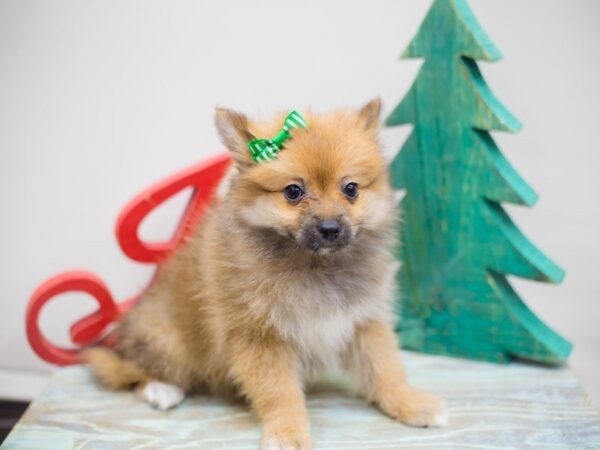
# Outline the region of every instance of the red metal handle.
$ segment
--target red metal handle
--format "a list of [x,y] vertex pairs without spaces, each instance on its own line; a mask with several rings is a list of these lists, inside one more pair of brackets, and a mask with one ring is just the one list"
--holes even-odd
[[[193,166],[170,177],[141,193],[128,203],[119,216],[116,227],[117,238],[123,252],[133,260],[146,263],[160,263],[177,247],[199,219],[212,198],[213,194],[230,163],[231,159],[228,154],[223,154]],[[189,186],[195,189],[176,231],[171,239],[165,242],[148,243],[141,240],[139,236],[139,226],[146,216],[159,205]]]
[[[57,346],[51,343],[44,337],[39,328],[39,315],[43,306],[50,300],[60,294],[68,292],[83,292],[92,296],[98,302],[100,309],[94,314],[96,318],[92,326],[98,337],[108,324],[119,317],[119,311],[106,285],[97,277],[91,273],[80,271],[72,271],[63,273],[49,279],[36,289],[29,302],[26,314],[26,326],[28,341],[35,352],[43,359],[51,363],[62,365],[74,364],[79,362],[78,349],[74,348],[65,348]],[[86,337],[92,338],[89,332]]]
[[[210,159],[180,172],[160,182],[137,196],[124,208],[117,221],[116,232],[118,241],[124,253],[132,259],[141,262],[161,264],[183,240],[201,217],[232,160],[227,153]],[[75,322],[70,328],[71,339],[75,344],[85,345],[97,342],[108,344],[108,338],[103,336],[107,326],[111,323],[119,320],[122,314],[134,304],[143,292],[124,302],[116,303],[105,284],[96,276],[90,273],[81,271],[73,271],[60,274],[46,281],[36,289],[29,302],[26,315],[26,328],[28,340],[33,350],[43,359],[53,364],[62,365],[76,364],[81,362],[79,356],[80,348],[65,348],[54,345],[44,337],[39,327],[39,315],[42,308],[48,301],[60,294],[68,292],[83,292],[92,296],[99,303],[99,310]],[[179,192],[188,187],[192,187],[194,191],[176,231],[171,239],[165,242],[147,243],[139,238],[139,226],[146,216],[155,208]]]

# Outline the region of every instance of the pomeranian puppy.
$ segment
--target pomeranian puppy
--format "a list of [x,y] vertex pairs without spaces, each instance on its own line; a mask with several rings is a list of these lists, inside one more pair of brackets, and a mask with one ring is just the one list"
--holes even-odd
[[277,135],[286,116],[281,115],[267,122],[253,122],[242,114],[226,109],[216,109],[216,124],[220,137],[233,156],[234,166],[227,190],[207,213],[191,238],[162,266],[152,287],[116,328],[116,349],[92,348],[85,355],[98,379],[112,390],[134,387],[143,399],[161,410],[176,406],[188,394],[201,391],[242,396],[249,401],[263,424],[262,449],[310,449],[309,421],[304,394],[305,385],[323,369],[339,365],[351,371],[363,396],[390,416],[412,426],[443,426],[446,420],[443,400],[407,384],[393,327],[394,279],[398,265],[393,256],[396,210],[386,165],[377,138],[381,105],[377,98],[358,110],[340,111],[322,115],[306,113],[307,128],[293,128],[275,160],[256,163],[247,147],[250,140]]

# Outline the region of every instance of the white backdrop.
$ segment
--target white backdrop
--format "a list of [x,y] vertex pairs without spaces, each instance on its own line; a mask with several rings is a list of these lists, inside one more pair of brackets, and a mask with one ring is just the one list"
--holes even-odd
[[[142,288],[152,269],[129,262],[121,254],[113,237],[113,224],[121,207],[135,194],[158,179],[222,150],[213,127],[213,108],[217,104],[253,113],[309,106],[317,110],[358,105],[378,94],[384,99],[387,113],[402,97],[414,78],[419,62],[396,59],[415,32],[429,5],[429,1],[404,0],[340,1],[182,1],[0,0],[0,396],[25,398],[35,394],[51,367],[40,361],[29,348],[24,334],[24,315],[28,297],[39,282],[59,271],[85,267],[104,278],[117,298],[125,298]],[[476,16],[507,57],[500,63],[481,65],[490,86],[526,127],[518,135],[494,135],[508,158],[542,196],[534,209],[508,208],[518,224],[535,243],[569,271],[565,282],[559,287],[520,281],[515,284],[531,307],[552,326],[576,343],[571,361],[596,399],[600,399],[600,292],[596,270],[600,246],[600,133],[600,91],[598,79],[600,63],[600,3],[596,0],[503,0],[470,0]],[[67,343],[67,324],[95,306],[91,300],[67,295],[45,311],[43,326],[58,342]],[[152,218],[144,229],[146,236],[167,236],[182,199]],[[385,130],[383,139],[390,153],[398,149],[409,129]]]

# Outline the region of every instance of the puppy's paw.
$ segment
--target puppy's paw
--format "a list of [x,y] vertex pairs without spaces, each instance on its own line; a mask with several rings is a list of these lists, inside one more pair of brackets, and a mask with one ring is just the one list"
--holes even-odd
[[159,410],[168,410],[180,404],[185,399],[185,394],[183,390],[174,385],[156,381],[150,381],[139,391],[139,395],[148,403]]
[[265,435],[262,440],[261,446],[261,450],[310,450],[311,448],[310,436],[306,433],[281,432],[283,433],[270,433]]
[[407,386],[400,389],[392,391],[389,398],[382,399],[380,403],[381,408],[390,416],[408,425],[419,427],[445,427],[448,423],[448,417],[446,403],[443,399],[424,391]]

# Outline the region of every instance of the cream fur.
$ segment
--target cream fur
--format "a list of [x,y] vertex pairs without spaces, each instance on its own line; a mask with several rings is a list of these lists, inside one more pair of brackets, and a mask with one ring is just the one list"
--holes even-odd
[[[212,207],[188,243],[163,266],[149,292],[126,316],[117,330],[118,346],[115,355],[101,349],[89,352],[89,359],[102,380],[112,387],[125,387],[139,380],[144,399],[161,407],[172,407],[181,399],[176,393],[206,390],[214,393],[240,395],[247,398],[263,422],[263,448],[309,449],[310,445],[309,425],[303,392],[305,384],[322,370],[340,364],[352,371],[363,394],[390,416],[415,426],[435,426],[443,423],[443,403],[438,398],[407,385],[392,327],[395,270],[399,267],[393,256],[396,209],[394,197],[388,183],[386,166],[377,143],[377,116],[381,105],[376,101],[357,111],[344,111],[324,115],[304,114],[310,124],[308,130],[296,130],[276,161],[256,166],[249,158],[245,144],[251,136],[273,136],[281,124],[281,115],[268,123],[252,123],[243,115],[225,110],[217,110],[217,125],[237,164],[219,192],[219,203]],[[321,220],[337,219],[345,233],[333,244],[319,241],[316,225]],[[286,185],[301,183],[306,195],[298,202],[289,202],[283,194]],[[353,200],[345,196],[341,189],[350,181],[359,185],[359,196]],[[157,382],[173,384],[178,389],[157,389]],[[108,375],[122,372],[123,378]]]

